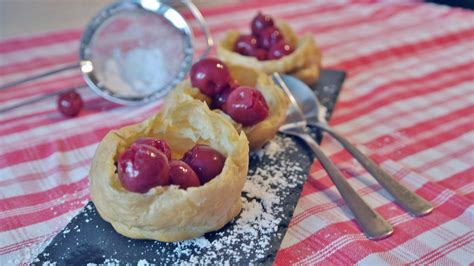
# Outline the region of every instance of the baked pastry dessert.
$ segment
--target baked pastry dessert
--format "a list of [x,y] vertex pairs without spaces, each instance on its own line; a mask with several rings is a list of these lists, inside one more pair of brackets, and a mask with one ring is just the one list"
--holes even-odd
[[293,75],[308,84],[313,84],[318,78],[320,73],[321,57],[321,52],[311,34],[307,33],[298,38],[295,33],[289,25],[283,20],[274,20],[270,17],[259,12],[251,23],[252,34],[241,34],[235,30],[228,31],[222,41],[218,44],[217,49],[218,58],[227,64],[240,65],[254,68],[268,74],[275,72]]
[[287,97],[283,91],[274,83],[271,77],[254,69],[238,65],[225,65],[220,60],[212,58],[207,58],[198,62],[191,67],[190,80],[186,80],[181,83],[173,90],[171,94],[186,94],[205,102],[218,113],[222,115],[227,119],[232,122],[237,130],[243,130],[247,136],[251,150],[255,150],[260,148],[267,142],[274,137],[280,126],[285,120],[289,102]]
[[241,211],[241,195],[248,169],[249,150],[247,138],[244,133],[238,133],[230,122],[222,116],[210,110],[207,105],[188,96],[189,95],[170,95],[159,113],[139,124],[129,126],[109,132],[100,143],[94,156],[90,173],[90,188],[92,200],[102,218],[111,223],[115,230],[121,234],[131,238],[150,239],[168,242],[190,239],[221,228]]

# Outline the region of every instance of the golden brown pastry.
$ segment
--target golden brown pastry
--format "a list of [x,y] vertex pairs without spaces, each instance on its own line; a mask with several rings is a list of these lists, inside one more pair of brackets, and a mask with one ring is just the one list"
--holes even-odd
[[[275,136],[279,128],[285,120],[289,102],[288,98],[285,94],[273,81],[270,76],[251,68],[238,65],[226,65],[233,79],[237,81],[240,86],[248,86],[253,87],[262,93],[269,108],[269,116],[262,121],[252,126],[243,127],[224,112],[218,109],[213,111],[220,114],[233,123],[237,130],[243,130],[247,136],[251,150],[255,150],[260,148]],[[190,80],[185,80],[174,89],[171,94],[177,95],[186,94],[205,102],[210,105],[212,100],[201,92],[198,88],[192,88]]]
[[[186,95],[175,94],[168,97],[161,111],[144,122],[109,132],[99,145],[94,156],[89,177],[92,200],[102,218],[111,223],[115,230],[121,234],[131,238],[150,239],[168,242],[194,238],[221,228],[241,211],[241,194],[248,170],[248,142],[244,133],[238,133],[230,122],[220,115],[210,110],[205,104]],[[180,189],[176,186],[157,186],[144,193],[134,193],[127,190],[122,186],[117,175],[116,162],[119,155],[134,141],[144,136],[164,139],[171,148],[173,160],[179,158],[197,143],[208,145],[221,153],[226,157],[224,166],[220,174],[202,186]]]
[[227,64],[240,65],[254,68],[265,73],[270,74],[274,72],[283,73],[293,75],[308,84],[313,84],[319,78],[321,61],[321,53],[319,48],[314,40],[312,35],[307,33],[299,38],[285,21],[281,20],[276,20],[275,25],[280,31],[286,42],[295,48],[293,52],[277,60],[271,60],[259,61],[256,57],[242,55],[234,51],[234,45],[240,34],[237,30],[232,30],[227,32],[223,40],[218,44],[217,49],[218,58]]

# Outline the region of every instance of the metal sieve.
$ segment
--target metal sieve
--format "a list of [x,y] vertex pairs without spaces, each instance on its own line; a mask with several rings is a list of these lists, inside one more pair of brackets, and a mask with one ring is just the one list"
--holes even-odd
[[[125,105],[137,105],[162,99],[174,86],[184,78],[193,63],[194,51],[193,43],[194,39],[192,30],[184,18],[171,4],[182,3],[191,13],[197,21],[201,30],[204,34],[207,47],[199,58],[206,57],[214,43],[202,15],[194,4],[190,0],[170,1],[146,0],[128,0],[118,2],[104,8],[89,22],[80,40],[79,59],[78,63],[5,84],[0,86],[0,90],[69,70],[79,68],[87,85],[97,94],[112,102]],[[59,94],[60,92],[45,94],[0,110],[2,112],[51,96]]]

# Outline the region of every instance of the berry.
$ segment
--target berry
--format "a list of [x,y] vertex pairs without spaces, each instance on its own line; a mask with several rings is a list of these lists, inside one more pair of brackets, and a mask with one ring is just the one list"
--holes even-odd
[[250,126],[255,124],[265,119],[269,114],[269,109],[264,97],[259,91],[255,89],[250,87],[245,87],[243,86],[236,89],[231,92],[224,107],[224,111],[236,121],[244,126]]
[[212,108],[214,109],[218,108],[222,108],[231,92],[238,87],[238,84],[236,80],[233,80],[226,88],[216,95],[214,97],[212,103]]
[[212,97],[220,92],[228,85],[231,80],[230,74],[227,68],[220,60],[213,58],[205,58],[194,64],[191,68],[190,76],[192,85],[194,87],[199,88],[202,93],[210,97]]
[[257,49],[256,51],[255,49],[253,56],[257,58],[260,61],[267,60],[267,51],[264,49]]
[[289,54],[293,52],[293,50],[291,46],[283,41],[282,39],[281,41],[272,46],[270,50],[268,52],[267,56],[269,60],[278,59]]
[[149,145],[164,153],[169,161],[171,161],[171,150],[169,146],[167,145],[166,141],[154,138],[144,137],[146,138],[141,138],[136,140],[134,143],[135,144],[142,144]]
[[144,193],[156,186],[165,186],[169,185],[169,165],[168,160],[165,154],[150,145],[134,144],[132,146],[120,155],[117,168],[119,180],[124,188],[132,192]]
[[206,145],[195,145],[192,149],[185,153],[182,160],[190,166],[195,172],[198,176],[202,184],[204,184],[220,174],[223,168],[226,158],[220,153],[214,149]]
[[260,48],[264,49],[268,51],[271,47],[280,41],[283,40],[283,36],[279,30],[275,27],[270,27],[263,29],[259,36],[257,43],[259,48]]
[[74,91],[70,91],[59,95],[57,102],[57,107],[60,112],[65,116],[70,117],[75,117],[81,110],[83,106],[83,102],[80,95],[76,92]]
[[182,189],[186,189],[189,187],[196,187],[201,185],[199,178],[192,168],[184,162],[179,160],[174,160],[170,162],[170,172],[169,172],[171,184],[178,185]]
[[254,36],[250,35],[240,35],[238,39],[236,41],[234,47],[234,51],[238,52],[240,54],[247,56],[251,56],[258,47],[257,46],[257,40]]
[[251,22],[251,26],[252,34],[255,34],[253,35],[258,36],[262,30],[268,27],[270,27],[274,25],[273,19],[270,16],[262,14],[260,11],[253,19]]

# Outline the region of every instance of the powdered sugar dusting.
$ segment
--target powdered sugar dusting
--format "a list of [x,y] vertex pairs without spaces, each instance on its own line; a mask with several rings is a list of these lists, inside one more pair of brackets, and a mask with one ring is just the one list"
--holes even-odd
[[[229,230],[218,232],[216,238],[206,242],[207,245],[202,245],[204,237],[178,243],[173,253],[179,256],[190,254],[189,246],[193,246],[193,250],[188,262],[192,264],[225,263],[236,263],[247,260],[252,257],[264,261],[266,257],[281,223],[284,206],[281,205],[282,199],[293,191],[288,188],[294,188],[301,183],[301,176],[289,174],[296,171],[300,172],[303,170],[295,160],[279,160],[278,155],[283,152],[289,152],[295,149],[293,140],[286,138],[279,138],[265,145],[260,154],[255,154],[254,156],[268,159],[270,163],[264,164],[250,172],[244,187],[242,200],[243,204],[242,212],[235,220]],[[229,246],[233,246],[239,244],[239,249],[229,249]]]
[[271,141],[264,147],[265,153],[266,154],[271,157],[273,157],[276,153],[281,152],[283,148],[274,141]]
[[139,260],[137,264],[139,266],[144,266],[153,265],[146,260],[147,259],[141,259],[143,260]]

